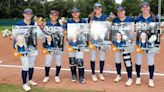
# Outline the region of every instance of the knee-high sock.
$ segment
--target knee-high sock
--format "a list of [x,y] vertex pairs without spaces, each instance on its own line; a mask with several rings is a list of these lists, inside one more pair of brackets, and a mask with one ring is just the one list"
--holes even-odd
[[95,74],[95,61],[90,61],[91,68],[92,72],[92,74]]
[[29,68],[29,80],[32,80],[33,76],[34,68]]
[[138,64],[135,65],[137,77],[141,77],[140,76],[141,65],[136,65]]
[[49,75],[50,67],[45,67],[45,76],[48,77]]
[[121,76],[121,63],[115,63],[116,68],[117,72],[117,74]]
[[100,73],[103,73],[104,65],[104,61],[100,61]]
[[132,78],[132,66],[128,67],[127,66],[127,70],[128,78]]
[[149,71],[150,79],[153,79],[154,73],[154,67],[156,66],[153,65],[151,66],[149,66]]
[[61,66],[56,66],[56,76],[60,76],[59,75],[61,69]]
[[29,72],[22,70],[22,76],[23,84],[26,84],[27,82],[27,73]]
[[77,78],[76,67],[75,57],[70,57],[69,59],[70,67],[72,75],[72,76],[76,76]]

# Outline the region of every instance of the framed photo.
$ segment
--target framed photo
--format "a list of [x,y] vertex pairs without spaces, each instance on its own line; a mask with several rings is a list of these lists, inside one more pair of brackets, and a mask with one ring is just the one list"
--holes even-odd
[[58,50],[64,51],[64,36],[62,27],[58,26],[45,26],[43,31],[44,35],[42,40],[43,42],[43,46],[49,53],[54,54],[55,51]]
[[68,36],[67,34],[68,40],[68,45],[75,50],[79,50],[88,51],[89,37],[89,24],[87,23],[68,23],[67,26]]
[[31,51],[35,51],[37,48],[37,37],[36,26],[12,26],[12,34],[14,38],[13,42],[13,46],[15,49],[16,46],[14,45],[22,45],[22,44],[26,46],[27,48],[27,50]]
[[136,49],[137,52],[141,51],[143,53],[159,53],[160,49],[160,24],[155,22],[150,22],[152,23],[136,23],[136,28],[137,32],[136,41],[137,48]]
[[112,42],[114,46],[120,50],[126,50],[132,52],[134,51],[134,23],[132,22],[123,22],[121,23],[114,23],[112,26]]
[[104,21],[106,22],[94,21],[90,24],[90,43],[95,47],[99,47],[103,45],[107,45],[111,44],[112,36],[111,31],[111,27],[112,23],[110,22]]

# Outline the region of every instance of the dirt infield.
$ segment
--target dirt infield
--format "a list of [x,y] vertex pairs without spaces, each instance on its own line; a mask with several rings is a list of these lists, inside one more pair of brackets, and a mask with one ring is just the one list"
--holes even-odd
[[[44,76],[44,69],[43,71],[44,65],[44,55],[41,51],[41,41],[39,41],[39,56],[37,57],[36,64],[37,67],[42,67],[40,70],[40,68],[35,69],[34,77],[33,79],[38,82],[40,87],[47,88],[55,88],[68,89],[95,90],[99,90],[105,92],[112,92],[110,91],[117,92],[121,91],[124,92],[141,92],[139,91],[148,92],[164,92],[164,76],[161,76],[157,75],[154,77],[155,83],[155,88],[150,88],[147,86],[148,82],[148,75],[143,75],[142,78],[142,85],[140,86],[135,85],[135,83],[130,87],[125,87],[124,83],[126,79],[127,78],[125,74],[122,75],[123,79],[120,83],[114,83],[113,80],[117,74],[105,73],[106,80],[104,81],[92,82],[91,77],[91,73],[86,71],[85,76],[86,80],[86,84],[82,85],[77,82],[78,83],[72,83],[71,80],[71,73],[68,71],[63,70],[60,75],[62,80],[61,84],[56,84],[54,81],[54,70],[51,70],[51,79],[48,83],[44,84],[43,85],[42,80]],[[13,56],[12,42],[7,38],[3,38],[0,34],[0,61],[2,61],[0,68],[0,83],[4,83],[15,84],[21,85],[21,73],[20,75],[21,68],[17,67],[6,67],[2,65],[11,65],[21,66],[21,62],[20,62],[18,57]],[[164,59],[164,37],[161,37],[161,50],[159,54],[156,54],[155,61],[155,73],[159,73],[164,75],[164,70],[163,72],[164,67],[163,63]],[[106,57],[105,68],[106,71],[115,71],[114,58],[112,51],[107,51]],[[63,55],[63,59],[62,66],[63,69],[69,69],[68,56],[66,51]],[[86,70],[90,70],[89,58],[89,54],[90,53],[86,52],[85,57],[85,68]],[[143,73],[147,73],[148,67],[146,62],[146,58],[143,58],[142,71]],[[133,66],[134,66],[135,57],[135,53],[132,54]],[[99,69],[98,62],[96,62],[96,69]],[[52,67],[55,67],[55,63],[54,61]],[[133,78],[135,82],[135,75],[133,75]],[[122,69],[125,70],[123,63]],[[133,71],[135,72],[135,67],[133,67]]]

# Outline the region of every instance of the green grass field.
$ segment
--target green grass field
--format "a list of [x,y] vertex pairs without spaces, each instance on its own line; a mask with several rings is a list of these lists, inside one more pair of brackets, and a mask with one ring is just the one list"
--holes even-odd
[[0,32],[5,29],[9,29],[10,31],[12,28],[12,26],[0,26]]
[[[97,91],[85,90],[74,90],[60,89],[46,89],[39,87],[32,87],[32,90],[29,92],[99,92],[101,91]],[[0,92],[24,92],[24,91],[20,85],[18,86],[19,85],[7,84],[0,84]]]

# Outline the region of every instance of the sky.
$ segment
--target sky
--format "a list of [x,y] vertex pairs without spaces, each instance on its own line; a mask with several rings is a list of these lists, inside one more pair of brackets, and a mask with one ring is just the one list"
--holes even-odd
[[121,4],[121,2],[124,0],[115,0],[115,2]]

